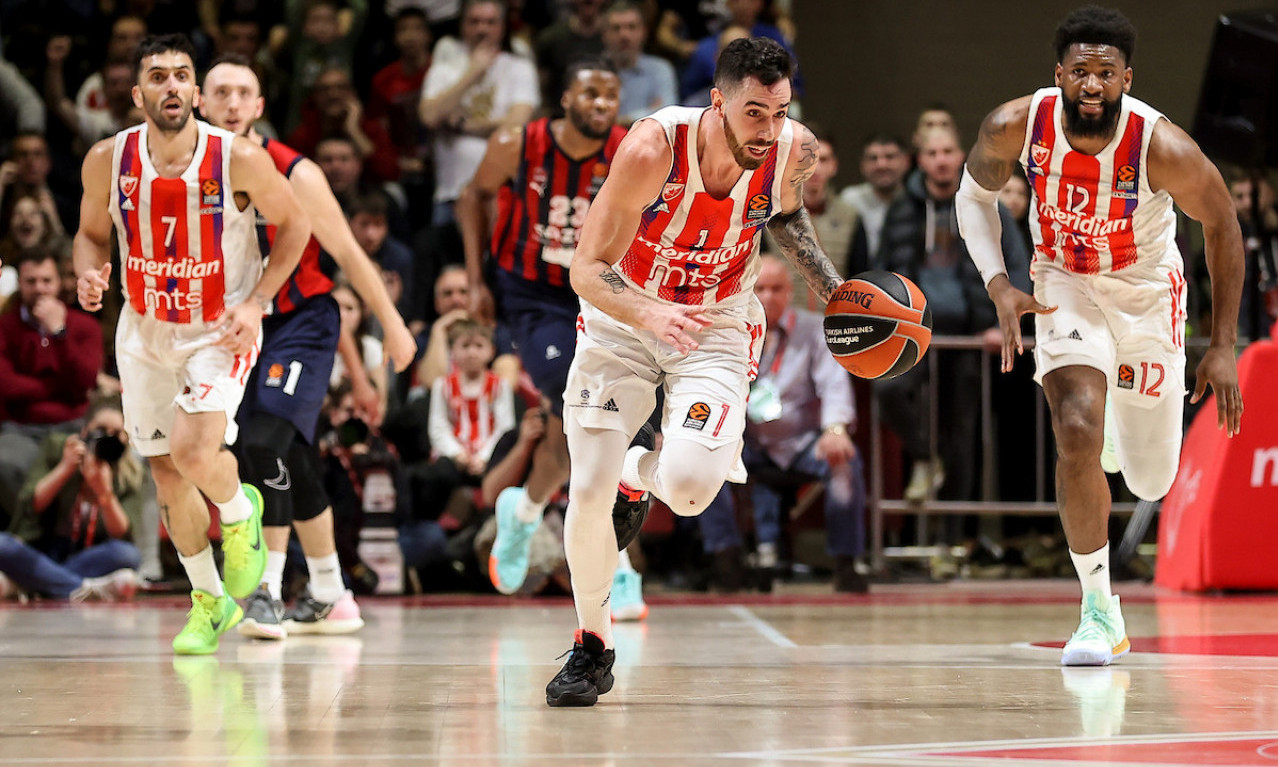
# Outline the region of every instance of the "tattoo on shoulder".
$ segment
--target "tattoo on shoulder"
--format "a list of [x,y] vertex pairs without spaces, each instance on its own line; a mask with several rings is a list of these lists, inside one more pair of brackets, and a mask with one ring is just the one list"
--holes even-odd
[[622,277],[610,269],[606,269],[600,274],[600,278],[611,288],[612,293],[617,294],[623,293],[626,289],[626,284]]
[[790,182],[793,187],[801,187],[815,172],[818,159],[818,143],[815,138],[810,138],[802,143],[800,147],[802,153],[794,169],[794,174]]

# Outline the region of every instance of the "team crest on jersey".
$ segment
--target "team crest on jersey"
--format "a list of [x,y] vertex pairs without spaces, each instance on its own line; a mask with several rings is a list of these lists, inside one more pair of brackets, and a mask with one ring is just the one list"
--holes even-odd
[[129,175],[121,175],[119,178],[119,187],[121,192],[127,197],[132,197],[137,188],[139,180],[137,176]]
[[666,202],[672,202],[683,194],[685,187],[685,183],[666,183],[662,192],[662,199]]
[[767,218],[770,212],[771,204],[771,199],[769,195],[764,193],[753,195],[749,200],[746,207],[745,220],[748,226],[752,222],[759,222]]
[[1040,143],[1036,143],[1031,148],[1031,156],[1036,166],[1045,166],[1050,157],[1051,152],[1050,148]]

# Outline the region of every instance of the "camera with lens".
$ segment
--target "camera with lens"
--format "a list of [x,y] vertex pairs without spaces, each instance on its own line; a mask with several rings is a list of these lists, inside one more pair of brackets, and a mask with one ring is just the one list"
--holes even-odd
[[97,428],[88,432],[85,437],[86,450],[91,453],[100,461],[111,464],[115,463],[123,456],[125,449],[125,445],[118,435],[110,432],[103,428]]

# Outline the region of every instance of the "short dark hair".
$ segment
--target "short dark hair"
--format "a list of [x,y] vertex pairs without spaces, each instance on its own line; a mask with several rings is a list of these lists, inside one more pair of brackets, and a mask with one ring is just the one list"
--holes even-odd
[[53,250],[41,244],[38,244],[22,250],[17,255],[14,266],[20,270],[23,264],[31,264],[40,265],[47,261],[52,261],[60,269],[58,257]]
[[134,54],[133,66],[136,72],[140,73],[142,61],[149,56],[169,52],[185,53],[191,60],[193,67],[196,57],[196,51],[191,41],[186,35],[179,33],[170,33],[159,35],[149,35],[140,42]]
[[808,121],[804,124],[812,133],[814,138],[819,142],[829,145],[837,155],[837,141],[828,129],[821,124],[814,121]]
[[909,149],[905,142],[897,136],[882,132],[870,134],[862,143],[862,151],[873,145],[880,145],[887,144],[895,146],[904,153],[908,153]]
[[389,205],[385,196],[379,191],[374,191],[357,196],[347,209],[348,217],[352,218],[360,214],[386,218],[389,211]]
[[1133,57],[1137,32],[1131,22],[1119,10],[1090,5],[1075,10],[1062,21],[1055,31],[1054,46],[1058,63],[1062,61],[1067,50],[1074,44],[1093,44],[1113,46],[1121,51],[1126,64],[1130,65]]
[[576,59],[565,68],[563,83],[565,92],[573,82],[581,71],[602,71],[617,74],[617,67],[607,59],[601,56],[595,56]]
[[714,77],[714,86],[723,92],[738,86],[745,78],[753,77],[765,86],[770,86],[782,79],[792,79],[794,65],[790,53],[776,41],[765,37],[737,39],[727,45],[719,56]]

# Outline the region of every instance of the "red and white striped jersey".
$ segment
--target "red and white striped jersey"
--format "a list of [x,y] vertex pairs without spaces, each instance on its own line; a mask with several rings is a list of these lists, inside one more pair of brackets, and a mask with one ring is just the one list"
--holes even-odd
[[112,160],[112,185],[108,207],[116,229],[123,267],[122,282],[128,305],[140,315],[175,324],[214,323],[226,309],[247,299],[264,268],[256,240],[254,207],[250,205],[241,211],[237,208],[230,175],[233,134],[197,120],[198,136],[195,152],[187,169],[177,178],[160,177],[153,167],[147,147],[146,123],[117,133]]
[[466,451],[473,454],[481,453],[497,435],[497,399],[502,392],[502,379],[491,371],[485,371],[482,387],[478,396],[467,396],[463,390],[459,373],[453,368],[444,379],[444,389],[453,436]]
[[1031,229],[1035,250],[1034,261],[1048,261],[1073,273],[1101,274],[1119,271],[1139,263],[1148,264],[1169,260],[1180,266],[1181,256],[1175,242],[1175,217],[1172,199],[1166,191],[1154,192],[1149,186],[1147,170],[1148,151],[1155,126],[1164,115],[1143,102],[1124,93],[1114,139],[1096,156],[1073,151],[1063,131],[1061,90],[1057,87],[1039,89],[1032,97],[1021,159],[1031,187]]
[[619,271],[636,289],[659,300],[684,305],[720,306],[740,304],[749,298],[760,267],[757,254],[762,227],[779,210],[784,172],[793,137],[793,123],[788,120],[760,168],[745,171],[727,197],[718,200],[704,189],[697,153],[697,130],[705,108],[667,107],[646,118],[660,123],[672,148],[672,163],[662,192],[644,211],[634,241],[619,263]]

